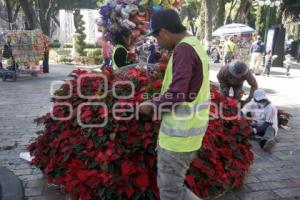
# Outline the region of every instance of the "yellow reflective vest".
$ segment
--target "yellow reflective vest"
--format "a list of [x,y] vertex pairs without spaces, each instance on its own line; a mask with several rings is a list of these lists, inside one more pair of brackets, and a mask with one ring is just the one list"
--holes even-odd
[[[175,152],[189,152],[197,150],[201,147],[203,137],[206,131],[208,125],[209,117],[210,94],[209,71],[209,63],[207,54],[203,45],[199,42],[197,38],[193,36],[187,36],[179,43],[185,43],[193,47],[195,51],[201,60],[202,64],[203,77],[203,81],[200,89],[196,98],[191,102],[185,102],[181,103],[173,108],[172,112],[168,112],[163,114],[162,122],[159,133],[158,142],[159,146],[167,150]],[[173,55],[172,55],[168,63],[161,91],[161,95],[167,92],[172,81],[173,73],[172,71]]]

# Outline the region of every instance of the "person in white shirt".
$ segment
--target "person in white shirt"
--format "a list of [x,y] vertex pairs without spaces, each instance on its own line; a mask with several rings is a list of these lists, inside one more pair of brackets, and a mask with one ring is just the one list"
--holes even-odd
[[276,136],[278,132],[278,127],[277,110],[275,106],[269,100],[266,95],[265,91],[261,89],[257,89],[254,93],[254,96],[252,100],[247,104],[243,107],[242,112],[246,117],[251,117],[253,134],[257,136],[259,136],[260,140],[259,144],[263,149],[267,151],[271,149],[276,143],[274,139]]

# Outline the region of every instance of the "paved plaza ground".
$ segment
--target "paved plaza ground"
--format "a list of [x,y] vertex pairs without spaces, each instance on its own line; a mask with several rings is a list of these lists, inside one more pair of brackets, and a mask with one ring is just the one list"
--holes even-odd
[[[285,77],[283,68],[274,68],[269,77],[265,76],[257,76],[259,87],[265,89],[273,102],[293,115],[289,125],[292,129],[288,131],[280,128],[279,137],[279,142],[271,152],[267,153],[261,150],[255,141],[253,144],[253,150],[255,154],[255,160],[242,188],[227,194],[220,198],[222,200],[262,200],[283,199],[287,200],[296,199],[300,199],[300,101],[300,66],[295,64],[291,70],[291,76]],[[35,133],[39,128],[33,123],[33,119],[49,111],[51,107],[50,98],[50,86],[53,81],[66,79],[66,75],[75,67],[69,66],[55,65],[51,65],[50,69],[51,73],[37,77],[20,77],[17,82],[0,82],[0,166],[6,167],[12,171],[22,180],[25,192],[26,200],[61,200],[66,199],[65,194],[60,192],[59,188],[47,185],[40,171],[34,167],[29,166],[27,162],[19,158],[20,152],[26,151],[26,147],[34,137],[36,137]],[[219,65],[213,65],[211,71],[211,80],[216,81],[216,75]]]

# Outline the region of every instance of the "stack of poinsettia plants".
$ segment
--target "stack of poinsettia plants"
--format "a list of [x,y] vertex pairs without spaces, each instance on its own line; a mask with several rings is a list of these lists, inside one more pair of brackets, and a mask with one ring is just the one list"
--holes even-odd
[[[37,119],[37,123],[45,125],[43,130],[38,133],[39,135],[29,147],[30,152],[34,157],[32,164],[40,168],[50,183],[60,186],[74,197],[83,200],[159,200],[159,194],[156,182],[156,145],[160,121],[153,121],[151,117],[138,114],[138,105],[144,101],[153,94],[160,91],[165,65],[161,65],[151,69],[143,67],[128,68],[120,72],[114,72],[110,67],[103,67],[102,72],[98,73],[89,72],[82,70],[75,70],[72,74],[73,78],[66,81],[55,93],[53,100],[54,104],[53,111]],[[211,85],[211,99],[212,103],[209,126],[204,138],[202,147],[198,152],[198,156],[193,162],[186,177],[186,184],[200,197],[205,198],[217,196],[228,190],[242,185],[243,179],[253,160],[253,155],[250,150],[251,146],[247,140],[250,133],[250,127],[247,120],[239,116],[237,103],[234,99],[222,97],[216,87]],[[133,87],[128,83],[133,83]]]

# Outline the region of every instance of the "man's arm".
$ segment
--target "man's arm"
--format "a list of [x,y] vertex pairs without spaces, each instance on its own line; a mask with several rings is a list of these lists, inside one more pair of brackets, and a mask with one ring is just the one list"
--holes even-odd
[[258,86],[257,82],[255,78],[251,72],[249,70],[248,73],[246,75],[246,80],[251,87],[250,92],[248,98],[244,101],[246,102],[250,102],[250,101],[253,97],[255,89],[256,91],[258,87]]
[[218,73],[217,76],[218,80],[220,84],[221,91],[223,96],[229,96],[229,87],[226,80],[226,71],[225,67],[222,67]]

